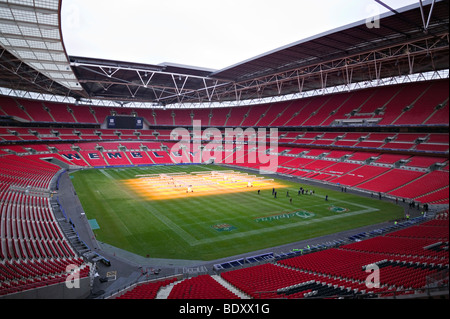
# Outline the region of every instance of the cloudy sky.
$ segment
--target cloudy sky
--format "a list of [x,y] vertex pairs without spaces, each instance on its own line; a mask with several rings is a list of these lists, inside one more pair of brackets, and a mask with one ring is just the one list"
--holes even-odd
[[[229,0],[223,1],[205,0],[64,0],[62,10],[62,28],[65,46],[69,55],[154,64],[167,62],[214,69],[221,69],[289,44],[345,25],[384,13],[388,10],[373,0]],[[395,9],[416,3],[420,0],[382,0],[386,4]]]

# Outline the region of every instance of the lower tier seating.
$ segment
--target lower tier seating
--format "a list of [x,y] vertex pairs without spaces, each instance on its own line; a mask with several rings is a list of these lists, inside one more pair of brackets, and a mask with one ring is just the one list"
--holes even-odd
[[[182,280],[168,280],[142,284],[124,293],[120,293],[118,299],[154,299],[161,288],[173,285],[168,294],[167,299],[235,299],[245,297],[256,299],[331,298],[354,297],[362,294],[383,297],[413,294],[424,289],[432,277],[443,278],[439,275],[446,272],[447,276],[441,284],[448,284],[448,247],[449,227],[448,211],[437,215],[435,219],[395,231],[385,235],[333,248],[279,260],[275,262],[222,272],[220,276],[224,283],[217,280],[210,275],[202,275]],[[375,266],[379,269],[378,277],[374,279],[370,276]],[[230,290],[237,289],[239,296]]]
[[49,187],[52,179],[59,170],[57,166],[38,159],[14,155],[5,155],[0,158],[1,163],[0,170],[0,295],[8,294],[64,282],[68,277],[67,267],[75,267],[81,278],[89,277],[90,267],[82,258],[78,257],[63,234],[51,208]]

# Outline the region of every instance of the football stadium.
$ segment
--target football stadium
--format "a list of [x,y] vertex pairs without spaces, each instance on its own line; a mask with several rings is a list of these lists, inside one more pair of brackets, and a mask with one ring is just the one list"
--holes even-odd
[[[387,9],[383,14],[343,26],[272,50],[219,70],[172,63],[152,64],[70,55],[65,46],[62,31],[62,0],[0,0],[0,299],[205,299],[262,300],[287,299],[448,299],[449,291],[449,3],[445,0],[420,1],[400,8],[391,8],[388,1],[366,1]],[[244,313],[249,310],[237,303],[222,313]],[[265,315],[270,310],[259,303],[253,310]],[[173,310],[177,313],[189,313],[187,307]]]

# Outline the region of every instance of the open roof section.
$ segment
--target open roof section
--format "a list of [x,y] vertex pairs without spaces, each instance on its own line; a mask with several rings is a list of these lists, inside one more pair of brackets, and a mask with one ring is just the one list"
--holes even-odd
[[119,68],[114,68],[114,61],[109,62],[112,66],[108,75],[93,59],[90,66],[76,64],[80,58],[71,57],[72,65],[79,80],[92,98],[108,99],[128,101],[153,102],[161,105],[237,101],[284,95],[336,86],[348,85],[358,82],[378,80],[382,78],[448,69],[448,24],[449,20],[448,1],[428,1],[383,14],[380,18],[379,28],[368,28],[366,21],[360,21],[271,51],[229,67],[215,71],[193,67],[162,64],[146,73],[140,67],[132,67],[130,63]]
[[[355,83],[431,71],[448,70],[449,23],[448,0],[436,1],[429,0],[384,14],[380,18],[380,28],[368,28],[365,21],[360,21],[271,51],[221,70],[214,70],[167,63],[154,65],[78,57],[70,57],[71,69],[82,87],[82,92],[67,88],[62,95],[92,99],[102,99],[121,103],[132,102],[147,102],[163,105],[186,105],[190,104],[240,101],[293,94],[339,86],[350,86]],[[45,77],[43,71],[37,75],[23,76],[22,69],[31,68],[24,60],[7,58],[12,54],[3,48],[0,63],[0,67],[9,72],[6,79],[0,75],[0,84],[15,89],[26,89],[43,93],[60,94],[65,88],[54,83],[51,75],[47,78],[51,81],[37,87],[34,78]],[[29,47],[28,52],[35,53],[36,49]],[[51,2],[61,4],[56,0],[48,0],[42,2]],[[382,1],[374,0],[382,5]],[[0,0],[4,4],[6,0]]]

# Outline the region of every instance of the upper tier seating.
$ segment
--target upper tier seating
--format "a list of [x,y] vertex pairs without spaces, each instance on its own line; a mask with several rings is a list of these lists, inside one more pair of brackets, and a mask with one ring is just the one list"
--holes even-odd
[[430,118],[423,123],[429,125],[441,124],[446,122],[446,119],[448,119],[450,114],[449,113],[449,102],[447,98],[447,102],[441,107],[437,107],[439,108],[429,117]]
[[196,110],[182,109],[170,110],[156,109],[150,110],[93,106],[71,105],[53,102],[40,102],[0,96],[0,115],[10,115],[31,122],[83,123],[102,124],[107,116],[114,114],[132,116],[132,112],[143,117],[149,125],[192,126],[192,117],[202,121],[202,126],[227,127],[245,126],[252,127],[258,126],[267,127],[331,126],[338,120],[370,120],[379,119],[378,125],[435,125],[439,124],[448,125],[448,100],[449,96],[448,85],[448,79],[432,81],[404,84],[387,87],[382,87],[324,96],[307,97],[301,100],[249,106]]
[[425,85],[420,89],[425,92],[412,104],[412,108],[404,112],[405,113],[392,124],[399,125],[422,124],[428,120],[431,117],[435,111],[437,106],[442,103],[449,98],[448,91],[448,87],[447,83],[443,82],[440,82],[429,85]]

